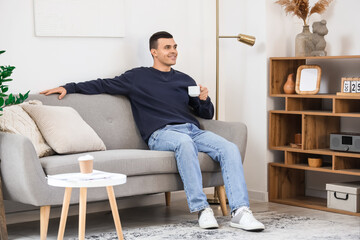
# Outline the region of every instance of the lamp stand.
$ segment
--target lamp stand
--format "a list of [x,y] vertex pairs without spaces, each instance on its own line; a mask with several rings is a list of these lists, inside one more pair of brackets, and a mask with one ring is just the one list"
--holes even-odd
[[[222,38],[237,38],[238,41],[246,44],[252,47],[255,43],[255,37],[243,34],[240,34],[236,36],[220,36],[219,33],[219,0],[216,0],[216,98],[215,111],[216,111],[215,115],[215,119],[219,121],[219,87],[220,89],[219,82],[219,39]],[[214,187],[214,194],[207,194],[207,199],[210,204],[220,204],[220,201],[216,190]],[[228,204],[228,200],[226,197],[226,201]]]

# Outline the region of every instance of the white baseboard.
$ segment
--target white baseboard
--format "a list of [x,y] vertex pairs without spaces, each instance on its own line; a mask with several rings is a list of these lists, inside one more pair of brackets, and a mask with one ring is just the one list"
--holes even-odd
[[263,202],[268,202],[268,192],[258,191],[252,190],[248,190],[249,199],[251,200]]

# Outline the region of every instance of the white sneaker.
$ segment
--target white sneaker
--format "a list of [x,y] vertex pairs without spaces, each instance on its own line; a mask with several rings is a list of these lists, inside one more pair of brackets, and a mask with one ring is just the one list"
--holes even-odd
[[265,229],[265,227],[262,223],[255,219],[249,207],[243,206],[245,207],[241,207],[234,212],[236,213],[232,213],[230,225],[232,227],[238,228],[249,231],[261,231]]
[[203,210],[200,211],[199,214],[198,220],[200,228],[207,229],[216,228],[220,227],[219,226],[214,216],[213,210],[209,207],[208,207]]

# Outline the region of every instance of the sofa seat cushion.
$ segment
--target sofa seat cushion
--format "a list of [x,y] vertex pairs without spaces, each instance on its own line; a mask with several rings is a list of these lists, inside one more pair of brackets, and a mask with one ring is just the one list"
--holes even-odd
[[[157,174],[178,173],[174,153],[167,151],[157,151],[133,149],[118,149],[116,150],[89,152],[94,158],[94,169],[103,171],[119,173],[125,174],[129,176],[150,175]],[[51,175],[63,173],[76,172],[80,172],[78,161],[78,157],[84,155],[85,153],[80,154],[56,155],[45,157],[40,159],[42,167],[47,175]],[[221,171],[219,164],[211,159],[206,153],[199,153],[199,159],[202,172],[217,172]]]

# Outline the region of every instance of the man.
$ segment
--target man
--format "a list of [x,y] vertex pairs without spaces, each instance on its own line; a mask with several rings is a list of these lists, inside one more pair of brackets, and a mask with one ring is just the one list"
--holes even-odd
[[214,109],[208,94],[208,89],[200,85],[200,97],[189,97],[187,90],[189,86],[196,86],[196,82],[189,76],[173,69],[171,66],[176,64],[177,54],[177,46],[172,35],[166,32],[157,32],[150,37],[150,51],[154,60],[153,67],[142,67],[133,69],[112,79],[101,79],[79,83],[69,83],[64,86],[40,92],[46,95],[56,93],[60,94],[59,99],[70,93],[97,94],[103,93],[124,95],[128,97],[131,103],[133,115],[142,137],[148,145],[151,150],[174,151],[179,173],[183,182],[190,212],[198,212],[200,228],[217,228],[218,224],[203,192],[202,179],[198,158],[198,151],[207,153],[211,158],[220,163],[228,199],[232,211],[230,226],[247,230],[263,230],[265,226],[254,218],[249,208],[248,194],[243,171],[241,156],[236,145],[211,132],[200,130],[198,122],[191,113],[190,106],[197,116],[204,118],[213,119]]

